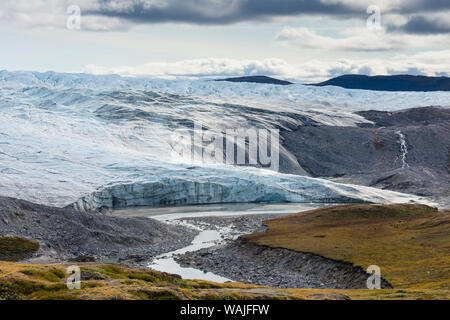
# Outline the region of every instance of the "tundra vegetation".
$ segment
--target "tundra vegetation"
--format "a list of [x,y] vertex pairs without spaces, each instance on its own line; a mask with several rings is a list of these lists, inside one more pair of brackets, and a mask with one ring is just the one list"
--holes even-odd
[[66,285],[68,264],[30,264],[7,261],[21,259],[25,253],[35,252],[39,247],[36,242],[19,238],[1,237],[0,286],[0,299],[55,299],[59,300],[82,299],[127,299],[131,300],[206,299],[232,300],[237,299],[422,299],[450,299],[449,287],[450,281],[449,257],[450,217],[448,211],[439,211],[431,207],[415,205],[348,205],[309,211],[270,220],[264,223],[269,227],[266,231],[245,236],[245,240],[261,245],[312,253],[336,260],[345,261],[364,268],[374,264],[380,266],[383,278],[393,284],[393,289],[374,290],[354,289],[280,289],[233,282],[221,284],[197,280],[185,280],[176,275],[147,270],[135,269],[119,265],[92,263],[77,263],[81,268],[81,289],[69,290]]
[[279,247],[297,251],[311,253],[335,260],[349,262],[366,270],[371,264],[381,267],[382,277],[395,288],[403,288],[450,290],[450,211],[439,211],[434,208],[422,205],[397,204],[393,205],[377,205],[357,204],[332,207],[303,212],[266,221],[267,231],[244,236],[244,238],[253,243],[271,247]]

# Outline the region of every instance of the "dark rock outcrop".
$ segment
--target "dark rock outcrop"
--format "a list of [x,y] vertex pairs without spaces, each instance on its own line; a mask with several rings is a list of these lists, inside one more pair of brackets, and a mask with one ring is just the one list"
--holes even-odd
[[57,208],[40,205],[12,198],[0,197],[0,236],[18,236],[39,241],[40,248],[36,257],[40,262],[53,261],[65,261],[69,260],[83,262],[106,259],[119,260],[133,257],[137,254],[143,254],[149,257],[179,248],[189,244],[197,233],[196,231],[179,226],[168,225],[149,218],[131,217],[124,218],[105,215],[93,212],[84,213],[70,208]]
[[321,83],[311,84],[315,86],[337,86],[349,89],[358,89],[382,91],[420,91],[424,92],[435,91],[450,91],[450,78],[446,77],[433,77],[421,76],[403,75],[381,76],[351,75],[343,75]]
[[[313,126],[301,126],[291,131],[286,130],[281,132],[284,147],[295,156],[300,166],[313,177],[326,177],[338,182],[359,184],[424,196],[434,197],[444,207],[450,206],[450,177],[448,168],[450,144],[450,108],[428,107],[411,109],[395,112],[371,111],[357,112],[373,124],[361,124],[357,127]],[[290,173],[287,168],[282,167],[281,171]]]
[[282,85],[290,85],[294,83],[288,81],[276,79],[271,77],[263,76],[247,76],[245,77],[240,77],[221,79],[215,81],[219,81],[238,82],[259,83],[271,84]]
[[[298,252],[281,248],[272,248],[258,245],[239,239],[228,244],[200,250],[176,257],[177,261],[184,266],[197,268],[215,273],[237,281],[248,283],[285,288],[308,288],[365,289],[367,280],[369,276],[362,268],[356,267],[349,263],[331,260],[314,254]],[[382,279],[382,288],[392,288],[389,283]]]

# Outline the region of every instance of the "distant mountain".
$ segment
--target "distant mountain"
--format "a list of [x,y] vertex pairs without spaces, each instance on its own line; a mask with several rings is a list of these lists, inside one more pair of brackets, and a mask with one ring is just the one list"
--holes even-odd
[[381,76],[349,75],[346,75],[337,77],[321,83],[311,84],[315,86],[337,86],[349,89],[358,89],[382,91],[428,91],[450,91],[450,78],[446,77],[433,77],[421,76],[403,75]]
[[291,82],[277,79],[265,76],[248,76],[244,77],[239,77],[223,79],[215,80],[218,81],[241,82],[258,83],[272,84],[283,85],[289,85],[294,84]]

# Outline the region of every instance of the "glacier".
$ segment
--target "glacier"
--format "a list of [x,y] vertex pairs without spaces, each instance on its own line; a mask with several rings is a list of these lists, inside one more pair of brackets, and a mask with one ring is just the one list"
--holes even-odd
[[185,168],[174,171],[169,171],[150,177],[146,177],[137,181],[125,183],[114,183],[79,199],[72,206],[81,211],[97,210],[104,207],[111,208],[122,208],[136,206],[146,206],[153,207],[224,203],[258,203],[262,202],[275,203],[283,203],[288,202],[301,203],[410,203],[433,204],[426,199],[396,192],[379,190],[373,188],[353,185],[338,184],[322,179],[283,174],[279,174],[272,171],[247,167],[237,170],[210,168]]
[[[81,210],[98,209],[102,207],[153,206],[240,202],[372,202],[381,203],[404,202],[429,203],[425,198],[354,185],[344,185],[300,175],[288,175],[259,168],[214,164],[192,163],[171,157],[171,134],[176,129],[192,130],[193,122],[198,122],[211,131],[221,132],[227,128],[246,127],[290,129],[312,121],[316,125],[351,126],[368,121],[353,112],[370,109],[393,111],[407,108],[434,105],[450,106],[450,92],[381,92],[345,89],[336,87],[312,87],[299,84],[284,86],[264,84],[219,82],[203,80],[170,80],[146,78],[126,78],[115,75],[103,76],[75,74],[0,71],[0,195],[19,198],[42,204],[61,206],[73,205]],[[294,165],[298,165],[289,153],[280,146],[280,153]]]

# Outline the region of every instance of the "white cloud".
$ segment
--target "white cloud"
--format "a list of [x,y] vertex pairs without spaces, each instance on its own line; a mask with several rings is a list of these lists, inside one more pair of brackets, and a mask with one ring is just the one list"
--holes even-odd
[[285,72],[283,71],[288,65],[284,60],[276,59],[253,60],[220,59],[214,58],[208,58],[204,59],[196,59],[173,62],[153,62],[138,66],[122,66],[110,68],[92,65],[87,65],[83,72],[98,74],[108,74],[113,73],[128,76],[150,76],[166,78],[182,77],[185,78],[197,78],[246,75],[267,74],[279,74]]
[[307,28],[302,27],[298,28],[285,28],[275,36],[278,41],[284,42],[299,48],[348,51],[380,51],[403,50],[440,45],[445,41],[449,41],[450,35],[440,35],[420,36],[390,33],[387,33],[384,29],[380,30],[371,30],[368,28],[355,28],[342,30],[339,37],[333,37],[320,35]]
[[345,74],[387,75],[392,74],[419,74],[432,76],[439,75],[445,75],[450,76],[450,50],[417,53],[413,55],[398,55],[388,59],[360,59],[356,60],[340,59],[333,61],[325,61],[315,60],[300,64],[290,64],[281,59],[247,60],[223,59],[212,58],[189,60],[174,62],[154,62],[136,66],[125,66],[110,68],[93,65],[86,66],[83,72],[97,74],[119,74],[125,76],[148,76],[162,78],[190,78],[194,79],[211,78],[218,78],[249,75],[267,75],[289,80],[307,83],[323,81],[333,77]]
[[433,23],[439,18],[438,25],[448,26],[448,11],[450,6],[447,0],[315,0],[301,1],[279,0],[109,0],[2,0],[0,4],[0,23],[31,28],[40,27],[65,28],[66,10],[70,5],[77,5],[83,10],[86,21],[83,30],[109,30],[113,31],[127,29],[137,24],[156,23],[226,24],[244,22],[279,22],[280,18],[296,17],[308,15],[313,16],[331,17],[340,20],[349,18],[366,19],[366,8],[372,5],[380,7],[383,16],[395,15],[402,16],[402,20],[408,19],[413,15],[420,15]]
[[133,25],[131,22],[116,18],[95,15],[83,16],[83,11],[92,10],[98,8],[98,2],[91,0],[78,0],[74,2],[73,0],[6,0],[0,6],[0,12],[1,24],[26,28],[37,28],[57,29],[66,28],[68,16],[67,9],[72,5],[77,5],[82,9],[81,14],[81,30],[90,31],[104,31],[127,30]]

